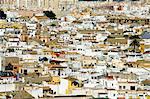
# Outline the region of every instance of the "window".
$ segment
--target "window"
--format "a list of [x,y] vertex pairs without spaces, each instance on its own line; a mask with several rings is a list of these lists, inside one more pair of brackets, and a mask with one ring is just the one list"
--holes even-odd
[[38,70],[33,70],[36,72],[38,72]]
[[141,97],[143,97],[143,95],[138,95]]
[[135,90],[135,86],[130,86],[130,90]]
[[27,75],[27,70],[24,70],[24,74]]
[[123,86],[123,89],[125,89],[125,86]]
[[119,89],[122,89],[122,86],[119,86]]

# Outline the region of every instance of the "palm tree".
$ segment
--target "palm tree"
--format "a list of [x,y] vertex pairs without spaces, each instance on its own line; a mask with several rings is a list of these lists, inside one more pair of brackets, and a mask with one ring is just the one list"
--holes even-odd
[[136,47],[137,49],[140,45],[139,41],[136,39],[134,39],[130,45],[131,46],[133,46],[134,50],[135,53],[136,51]]
[[131,39],[139,39],[141,38],[137,35],[133,35],[133,36],[128,37]]

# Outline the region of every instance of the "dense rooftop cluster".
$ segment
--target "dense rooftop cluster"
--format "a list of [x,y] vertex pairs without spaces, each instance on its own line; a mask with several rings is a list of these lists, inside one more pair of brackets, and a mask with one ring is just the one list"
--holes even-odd
[[150,28],[149,5],[136,5],[131,6],[125,3],[114,3],[106,5],[105,4],[97,5],[95,3],[84,5],[80,3],[73,5],[69,3],[67,6],[74,7],[63,12],[65,15],[57,18],[49,18],[45,12],[32,13],[32,15],[24,14],[30,12],[26,10],[22,10],[23,14],[15,10],[3,11],[8,17],[0,19],[0,98],[29,99],[35,98],[38,99],[42,98],[47,99],[52,98],[75,98],[79,99],[86,98],[84,99],[95,98],[122,99],[136,98],[143,99],[150,99]]

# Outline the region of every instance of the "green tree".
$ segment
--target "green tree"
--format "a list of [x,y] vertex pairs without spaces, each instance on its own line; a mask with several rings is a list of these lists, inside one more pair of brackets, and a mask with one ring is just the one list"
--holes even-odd
[[52,11],[43,11],[43,12],[45,15],[46,16],[51,19],[56,19],[56,14]]
[[3,12],[5,11],[0,10],[0,19],[6,19],[7,15]]
[[137,35],[133,35],[133,36],[128,37],[131,39],[139,39],[141,38]]
[[55,24],[51,24],[52,27],[53,25],[53,27],[57,25]]
[[136,47],[137,49],[140,45],[139,41],[136,39],[134,39],[130,45],[131,47],[132,45],[135,53],[136,51]]

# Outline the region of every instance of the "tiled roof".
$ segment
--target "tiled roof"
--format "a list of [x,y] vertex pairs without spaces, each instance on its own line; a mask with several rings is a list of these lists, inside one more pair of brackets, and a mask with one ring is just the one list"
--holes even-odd
[[150,85],[150,80],[149,79],[145,79],[147,80],[142,81],[142,84],[149,85]]
[[49,18],[45,16],[35,16],[35,18],[37,18],[39,20],[45,20]]
[[34,99],[34,97],[24,90],[22,91],[18,91],[14,97],[14,99]]

